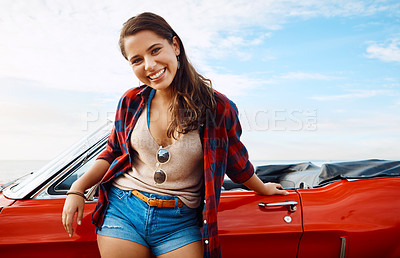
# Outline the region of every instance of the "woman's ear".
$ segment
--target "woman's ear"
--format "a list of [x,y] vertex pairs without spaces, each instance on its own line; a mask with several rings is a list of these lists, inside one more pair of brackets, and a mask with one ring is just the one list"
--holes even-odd
[[177,57],[180,53],[180,47],[179,40],[177,36],[174,36],[173,39],[172,45],[175,53]]

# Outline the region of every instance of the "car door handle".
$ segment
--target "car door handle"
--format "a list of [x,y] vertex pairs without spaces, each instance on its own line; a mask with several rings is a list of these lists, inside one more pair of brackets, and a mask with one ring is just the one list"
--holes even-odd
[[286,206],[289,211],[291,212],[295,212],[297,210],[297,206],[295,206],[299,203],[295,201],[287,201],[283,202],[269,203],[260,202],[258,205],[263,208],[269,207]]

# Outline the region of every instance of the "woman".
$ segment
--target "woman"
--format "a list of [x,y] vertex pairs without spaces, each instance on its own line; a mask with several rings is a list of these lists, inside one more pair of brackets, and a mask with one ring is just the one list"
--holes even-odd
[[99,201],[91,219],[97,228],[98,244],[102,257],[148,257],[154,255],[161,257],[220,257],[220,250],[217,223],[217,211],[223,178],[226,173],[233,181],[244,185],[262,195],[287,194],[279,184],[270,183],[264,184],[254,173],[254,169],[248,158],[247,150],[240,141],[241,128],[238,119],[237,109],[233,102],[220,93],[212,89],[211,82],[200,75],[188,61],[182,42],[178,36],[163,18],[151,13],[143,13],[128,20],[122,29],[119,42],[122,54],[129,62],[136,76],[145,85],[127,91],[122,97],[118,105],[114,127],[109,138],[106,150],[100,154],[93,167],[72,185],[64,206],[62,221],[67,232],[72,236],[73,232],[72,224],[73,218],[76,212],[78,225],[81,223],[84,206],[84,191],[100,181]]

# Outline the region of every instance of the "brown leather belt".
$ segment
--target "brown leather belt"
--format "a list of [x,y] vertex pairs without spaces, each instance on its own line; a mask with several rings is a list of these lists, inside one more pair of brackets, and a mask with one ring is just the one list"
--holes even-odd
[[[145,202],[150,206],[154,206],[160,208],[174,208],[175,206],[175,200],[166,200],[153,198],[149,198],[138,191],[136,190],[132,190],[132,194],[139,198],[141,200]],[[183,205],[182,201],[178,199],[178,207],[182,207]]]

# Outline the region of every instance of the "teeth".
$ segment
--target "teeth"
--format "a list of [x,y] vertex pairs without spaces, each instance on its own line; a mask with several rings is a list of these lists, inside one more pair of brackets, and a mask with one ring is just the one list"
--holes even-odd
[[152,76],[149,76],[150,78],[154,80],[155,79],[159,78],[165,71],[165,69],[164,69],[160,71],[159,72]]

